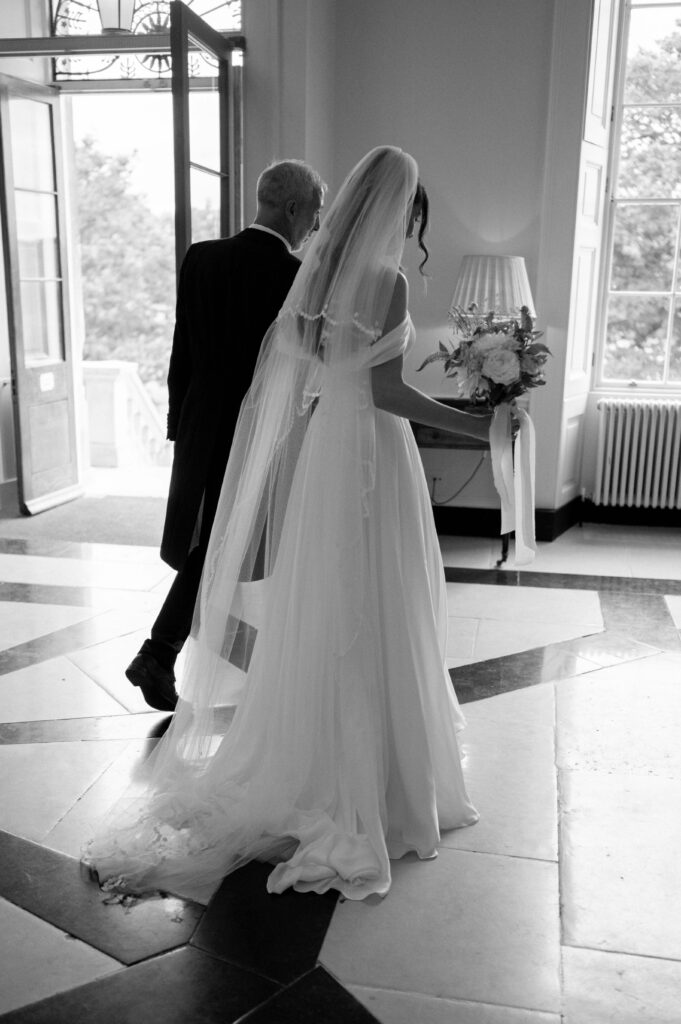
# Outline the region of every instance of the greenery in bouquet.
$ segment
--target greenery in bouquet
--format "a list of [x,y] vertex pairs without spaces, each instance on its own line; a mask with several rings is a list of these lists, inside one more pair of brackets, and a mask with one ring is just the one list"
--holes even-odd
[[474,403],[483,404],[492,408],[504,403],[510,403],[528,390],[545,384],[544,366],[550,352],[546,345],[538,341],[543,332],[534,330],[534,323],[527,307],[522,307],[519,318],[498,317],[493,310],[484,315],[478,313],[476,305],[472,305],[466,313],[456,306],[450,313],[455,340],[451,348],[440,341],[438,350],[427,357],[418,370],[434,362],[444,362],[445,376],[456,380],[460,396]]

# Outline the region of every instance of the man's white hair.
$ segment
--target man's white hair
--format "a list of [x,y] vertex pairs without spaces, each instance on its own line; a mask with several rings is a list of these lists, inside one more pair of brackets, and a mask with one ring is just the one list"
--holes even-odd
[[327,187],[319,175],[311,166],[300,160],[284,160],[270,165],[259,176],[257,184],[257,204],[281,210],[287,201],[294,200],[300,203],[309,203],[316,195],[322,198]]

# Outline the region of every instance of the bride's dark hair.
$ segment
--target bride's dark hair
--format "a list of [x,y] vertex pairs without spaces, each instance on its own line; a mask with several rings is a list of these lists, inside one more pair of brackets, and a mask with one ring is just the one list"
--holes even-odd
[[419,228],[417,236],[419,247],[425,255],[419,266],[419,272],[425,277],[423,268],[429,257],[429,251],[423,240],[428,227],[429,211],[429,201],[427,192],[420,180],[417,184],[414,200],[414,204],[420,207],[420,219]]

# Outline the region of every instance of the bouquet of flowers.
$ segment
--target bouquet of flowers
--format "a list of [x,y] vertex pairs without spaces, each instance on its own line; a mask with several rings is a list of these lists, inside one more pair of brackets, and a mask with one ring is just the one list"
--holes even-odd
[[482,316],[474,303],[467,312],[456,306],[450,313],[456,342],[451,349],[441,341],[438,351],[429,355],[419,367],[419,371],[432,362],[443,361],[445,376],[456,379],[460,396],[492,408],[511,402],[528,390],[545,384],[544,365],[550,352],[546,345],[538,341],[543,332],[534,330],[533,320],[526,305],[522,307],[519,318],[498,318],[493,310]]
[[522,307],[519,319],[508,317],[500,318],[492,311],[482,316],[473,304],[467,312],[456,306],[451,313],[456,343],[450,348],[440,341],[438,351],[428,356],[418,370],[433,362],[443,361],[446,376],[457,380],[459,395],[474,403],[485,405],[494,411],[489,434],[493,479],[501,501],[501,535],[515,531],[515,566],[530,564],[535,554],[534,493],[535,434],[531,419],[525,410],[517,408],[515,400],[528,390],[545,384],[544,366],[550,351],[539,339],[543,333],[535,330],[528,307]]

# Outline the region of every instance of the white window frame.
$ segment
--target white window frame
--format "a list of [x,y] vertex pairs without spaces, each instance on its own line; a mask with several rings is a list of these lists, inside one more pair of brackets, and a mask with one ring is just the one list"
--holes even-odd
[[[677,0],[658,0],[654,3],[639,4],[634,0],[624,0],[620,7],[615,59],[616,59],[606,188],[607,192],[604,236],[599,277],[596,332],[594,351],[594,378],[592,386],[594,390],[620,393],[677,397],[681,397],[681,381],[630,381],[605,378],[603,370],[606,352],[607,308],[608,304],[616,205],[614,190],[618,172],[618,165],[624,106],[622,98],[624,93],[631,10],[645,8],[677,8],[681,20],[681,2]],[[681,209],[677,230],[675,267],[671,287],[672,296],[681,289]],[[665,200],[632,198],[631,203],[658,205],[681,205],[681,198]],[[667,295],[667,291],[639,293],[652,296]],[[675,313],[672,299],[670,317]]]

